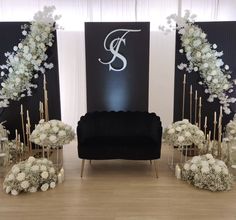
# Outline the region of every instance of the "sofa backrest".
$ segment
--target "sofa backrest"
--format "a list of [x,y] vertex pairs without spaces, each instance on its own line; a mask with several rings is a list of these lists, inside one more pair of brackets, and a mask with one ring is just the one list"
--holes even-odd
[[97,112],[87,113],[84,117],[83,115],[78,123],[77,132],[79,141],[82,142],[87,138],[96,137],[113,137],[117,136],[122,137],[131,136],[135,137],[136,136],[151,137],[153,140],[160,141],[162,133],[162,128],[160,118],[155,113],[141,112],[137,112],[139,111],[133,112],[129,111],[125,112],[121,111],[117,112],[112,111],[110,112],[102,111],[104,112]]

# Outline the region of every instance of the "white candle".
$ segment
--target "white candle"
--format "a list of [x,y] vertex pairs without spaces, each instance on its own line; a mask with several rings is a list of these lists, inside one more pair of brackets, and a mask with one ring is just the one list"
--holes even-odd
[[205,123],[204,125],[206,128],[207,124],[207,116],[205,116]]
[[192,85],[190,85],[190,94],[192,94]]
[[58,176],[58,182],[59,184],[63,182],[61,173],[59,173]]
[[222,106],[220,106],[220,116],[222,119]]
[[176,164],[175,169],[175,175],[177,179],[181,179],[181,170],[178,164]]
[[186,81],[186,74],[184,74],[183,84],[184,83],[185,85]]
[[201,108],[202,105],[202,101],[200,96],[199,98],[199,105]]
[[23,114],[23,105],[21,103],[21,109],[20,114]]
[[196,101],[198,97],[197,93],[197,90],[195,90],[195,97]]
[[214,123],[216,123],[216,112],[214,112]]

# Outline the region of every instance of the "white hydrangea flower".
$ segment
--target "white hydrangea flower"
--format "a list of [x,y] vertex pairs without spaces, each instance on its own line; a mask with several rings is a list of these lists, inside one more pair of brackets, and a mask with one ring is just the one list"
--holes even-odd
[[50,184],[46,183],[42,185],[41,188],[42,191],[47,191],[49,187],[49,185]]
[[19,194],[19,192],[17,190],[13,189],[12,191],[11,189],[11,194],[15,196]]
[[48,172],[44,171],[41,173],[41,177],[44,179],[47,179],[49,175]]
[[33,193],[37,192],[37,188],[35,187],[30,187],[29,190],[29,192]]
[[50,188],[54,189],[56,187],[56,183],[55,182],[51,182],[50,184]]
[[16,179],[19,181],[23,181],[24,180],[26,175],[25,174],[24,172],[20,172],[22,173],[18,173]]
[[27,189],[29,186],[29,182],[26,180],[21,182],[21,186],[23,189]]

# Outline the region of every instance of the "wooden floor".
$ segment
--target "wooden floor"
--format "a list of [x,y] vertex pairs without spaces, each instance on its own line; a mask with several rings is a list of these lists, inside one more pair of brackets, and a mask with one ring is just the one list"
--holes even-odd
[[[214,193],[207,191],[197,189],[182,181],[176,179],[167,164],[167,157],[169,150],[167,146],[163,146],[162,157],[159,163],[159,178],[155,179],[155,174],[154,165],[150,165],[149,161],[127,161],[121,160],[93,161],[91,166],[88,162],[85,164],[84,179],[80,179],[80,170],[81,160],[77,159],[76,142],[64,147],[64,166],[66,174],[66,181],[62,184],[58,185],[55,189],[47,192],[39,192],[31,194],[23,194],[14,197],[6,194],[0,190],[0,220],[16,219],[19,220],[55,220],[53,219],[62,220],[124,220],[165,220],[170,219],[183,220],[187,219],[196,220],[208,219],[221,220],[236,220],[236,186],[232,191]],[[3,179],[0,179],[2,185]]]

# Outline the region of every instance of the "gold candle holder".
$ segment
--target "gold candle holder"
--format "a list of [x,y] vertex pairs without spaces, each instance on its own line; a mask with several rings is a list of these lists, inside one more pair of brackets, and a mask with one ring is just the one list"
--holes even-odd
[[193,95],[192,90],[192,85],[190,85],[190,101],[189,99],[190,103],[190,107],[189,105],[190,109],[190,123],[192,123],[192,93]]
[[198,121],[199,129],[201,129],[201,115],[202,101],[200,96],[199,99],[199,106],[198,117]]
[[46,86],[47,82],[46,81],[46,77],[44,73],[44,83],[43,81],[44,87],[44,105],[45,111],[44,109],[45,117],[45,121],[48,121],[49,119],[48,104],[48,96]]
[[204,131],[206,141],[207,139],[207,116],[205,116],[204,127]]
[[194,111],[194,124],[197,125],[197,111],[198,105],[197,107],[198,101],[197,89],[196,91],[195,89],[195,98]]
[[184,119],[185,115],[184,117],[185,113],[185,94],[186,80],[186,74],[184,74],[183,85],[183,90],[182,105],[182,119]]
[[23,138],[23,142],[25,146],[26,144],[25,133],[24,118],[23,106],[21,103],[21,112],[20,110],[21,120],[22,131],[23,135],[22,133]]

